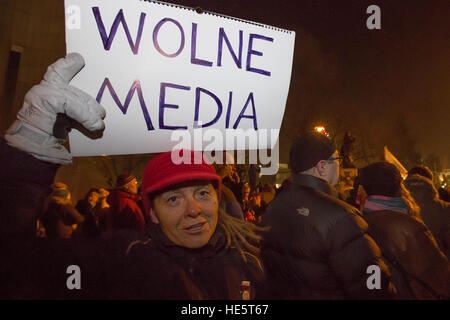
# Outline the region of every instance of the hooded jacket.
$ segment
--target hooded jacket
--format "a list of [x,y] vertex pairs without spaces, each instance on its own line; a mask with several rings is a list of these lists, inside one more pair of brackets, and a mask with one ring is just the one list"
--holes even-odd
[[424,222],[431,231],[441,249],[448,257],[450,254],[450,204],[439,199],[438,193],[431,180],[419,175],[414,174],[407,177],[405,181],[405,185],[420,208],[422,218]]
[[[326,181],[309,175],[295,174],[291,183],[272,201],[262,219],[262,224],[272,228],[265,238],[261,250],[268,283],[273,299],[390,299],[396,291],[390,281],[389,271],[381,257],[379,248],[367,232],[368,226],[357,210],[337,198],[337,193]],[[367,271],[369,266],[379,267],[381,289],[368,289],[367,282],[370,275]]]

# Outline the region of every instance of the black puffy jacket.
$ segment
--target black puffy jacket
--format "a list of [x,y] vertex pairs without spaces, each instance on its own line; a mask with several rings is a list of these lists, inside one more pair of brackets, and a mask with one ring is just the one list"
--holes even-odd
[[[262,224],[272,228],[264,239],[262,249],[262,257],[271,294],[273,299],[385,299],[392,298],[396,290],[390,281],[389,272],[381,256],[378,246],[367,233],[367,225],[357,210],[337,198],[335,190],[324,180],[309,175],[295,174],[291,184],[273,200],[263,217]],[[367,270],[370,265],[379,266],[381,289],[368,289],[367,280],[373,274]]]

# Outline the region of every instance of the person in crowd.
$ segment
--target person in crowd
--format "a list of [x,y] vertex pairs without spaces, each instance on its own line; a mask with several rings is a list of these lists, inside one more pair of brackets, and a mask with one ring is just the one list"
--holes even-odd
[[[0,267],[0,296],[15,299],[36,298],[95,298],[204,299],[233,299],[248,298],[240,296],[242,281],[251,281],[251,298],[258,295],[258,279],[263,276],[262,266],[257,256],[258,227],[227,215],[218,205],[218,196],[221,180],[212,167],[204,161],[200,164],[187,164],[175,165],[171,160],[170,152],[156,157],[148,164],[144,173],[143,192],[146,211],[151,216],[152,224],[148,236],[136,230],[123,229],[107,238],[71,239],[65,242],[36,239],[35,234],[36,220],[59,165],[71,163],[72,156],[62,144],[62,139],[54,137],[57,113],[65,114],[91,131],[103,131],[105,111],[93,98],[67,83],[84,67],[84,59],[78,53],[71,53],[49,67],[43,81],[28,92],[17,120],[0,141],[0,157],[3,169],[0,173],[0,184],[3,191],[0,195],[0,216],[5,223],[0,225],[0,256],[2,263]],[[68,268],[72,264],[82,269],[82,290],[69,290]],[[118,185],[123,186],[133,181],[128,175],[118,178]],[[9,202],[20,198],[15,196],[21,190],[20,201]]]
[[251,189],[250,185],[248,183],[244,183],[242,186],[241,193],[242,191],[242,203],[241,203],[243,210],[247,207],[247,203],[248,203],[250,197]]
[[450,297],[450,272],[448,260],[439,248],[434,237],[421,219],[420,210],[412,197],[403,185],[402,178],[399,171],[393,164],[386,162],[377,162],[360,169],[358,176],[358,189],[367,196],[358,197],[364,217],[369,226],[369,233],[375,240],[380,247],[383,255],[392,273],[392,280],[398,290],[398,296],[402,299],[437,299]]
[[[432,181],[433,182],[434,181],[434,177],[433,173],[429,167],[425,166],[417,166],[412,168],[412,169],[408,171],[408,176],[413,176],[411,175],[417,174],[426,178]],[[438,187],[437,191],[439,199],[446,202],[450,202],[450,193],[448,189],[443,186],[439,188]]]
[[408,176],[413,176],[411,175],[417,174],[426,178],[432,181],[433,181],[434,177],[433,173],[429,167],[427,166],[415,166],[408,171]]
[[67,185],[63,183],[58,182],[53,185],[53,191],[47,199],[43,213],[40,219],[44,226],[46,231],[46,236],[49,238],[56,238],[67,239],[72,237],[73,232],[79,225],[85,221],[85,219],[73,206],[71,199],[71,195]]
[[138,183],[136,177],[130,174],[124,174],[118,175],[116,182],[116,188],[112,190],[108,198],[108,202],[111,207],[111,211],[112,229],[115,231],[123,229],[130,229],[140,231],[144,231],[146,227],[144,216],[137,202],[139,198],[138,191]]
[[417,204],[419,205],[422,219],[432,233],[441,249],[449,258],[450,254],[450,204],[439,199],[438,192],[430,179],[422,175],[416,174],[409,174],[404,183],[406,187],[409,191]]
[[242,199],[241,206],[245,220],[249,222],[256,222],[255,214],[252,208],[255,203],[258,200],[252,196],[251,192],[251,188],[249,184],[245,183],[242,186]]
[[249,185],[252,191],[255,191],[259,183],[260,167],[256,164],[250,164],[248,171],[249,183]]
[[438,190],[438,194],[440,199],[445,202],[450,203],[450,191],[449,189],[444,187],[440,187]]
[[[220,191],[220,203],[223,208],[226,212],[234,217],[241,219],[245,219],[240,205],[231,189],[226,185],[222,183],[222,187]],[[221,164],[217,163],[213,163],[215,170],[222,180],[222,182],[224,178],[231,176],[233,172],[233,165],[228,163],[224,162]]]
[[[292,181],[271,203],[263,216],[261,225],[271,227],[270,231],[264,236],[261,251],[271,297],[275,299],[387,299],[395,296],[396,290],[390,280],[389,271],[381,256],[377,245],[368,233],[368,226],[357,209],[350,206],[337,198],[337,193],[333,186],[338,182],[340,157],[333,141],[321,133],[306,133],[295,141],[290,150],[290,166],[293,172]],[[367,268],[375,266],[379,271],[380,288],[376,290],[369,289]]]
[[250,203],[254,213],[256,223],[261,223],[262,217],[267,208],[272,201],[275,197],[275,189],[268,184],[263,184],[259,193],[255,193],[252,195]]
[[106,189],[102,187],[98,189],[99,193],[99,196],[97,204],[101,209],[107,209],[111,207],[107,201],[107,197],[109,196],[110,192]]
[[[256,227],[226,213],[219,205],[218,195],[221,187],[221,178],[216,173],[213,166],[208,164],[203,158],[202,164],[174,164],[171,159],[171,152],[166,152],[152,159],[144,170],[143,181],[143,197],[145,210],[151,217],[153,224],[149,227],[150,239],[136,241],[128,249],[126,273],[131,276],[125,283],[127,288],[132,290],[134,296],[139,298],[156,299],[241,299],[240,284],[244,281],[250,281],[252,286],[251,297],[258,293],[257,285],[261,283],[262,266],[257,255],[258,249],[245,239],[258,240],[259,236],[255,234]],[[189,151],[194,158],[194,151],[182,150],[182,154]],[[120,288],[120,293],[128,290]],[[163,265],[165,272],[160,272]],[[138,273],[140,277],[132,276]]]
[[96,211],[98,207],[98,203],[100,194],[99,190],[95,188],[91,188],[86,194],[84,198],[78,201],[75,207],[78,211],[84,217],[84,221],[77,230],[76,236],[83,237],[94,237],[100,235],[99,224],[99,216]]
[[110,193],[106,188],[101,187],[97,190],[99,190],[99,197],[96,210],[98,218],[98,221],[100,232],[102,232],[107,229],[107,224],[108,218],[110,221],[110,205],[107,201],[108,197]]
[[[240,196],[241,188],[242,184],[241,180],[242,180],[238,172],[237,166],[235,163],[234,155],[227,151],[216,151],[218,152],[222,152],[222,165],[227,167],[223,169],[225,169],[226,174],[222,178],[222,184],[228,187],[233,193],[238,201]],[[211,161],[215,166],[218,164],[214,161]],[[217,172],[217,167],[216,170]]]

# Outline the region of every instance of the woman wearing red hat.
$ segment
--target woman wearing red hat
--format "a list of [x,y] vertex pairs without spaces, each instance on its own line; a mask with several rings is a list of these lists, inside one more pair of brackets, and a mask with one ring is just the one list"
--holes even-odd
[[178,152],[191,154],[193,160],[196,152],[184,150],[164,153],[151,160],[145,169],[143,177],[143,188],[144,206],[154,225],[150,229],[150,238],[132,243],[127,250],[126,272],[129,276],[124,285],[132,291],[131,295],[136,298],[159,299],[242,299],[241,287],[242,281],[250,281],[253,290],[250,290],[251,297],[255,297],[255,290],[262,277],[262,267],[256,255],[258,249],[248,242],[248,238],[257,241],[261,238],[255,234],[256,226],[230,216],[220,209],[218,196],[221,185],[221,179],[216,173],[213,167],[202,159],[201,163],[175,164],[172,160],[172,155]]

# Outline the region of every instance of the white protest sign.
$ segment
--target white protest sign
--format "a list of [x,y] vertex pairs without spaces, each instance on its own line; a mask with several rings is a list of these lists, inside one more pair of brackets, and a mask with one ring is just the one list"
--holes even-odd
[[[105,129],[102,138],[93,140],[73,129],[69,136],[72,155],[77,156],[152,153],[168,151],[179,144],[172,136],[174,131],[192,133],[192,139],[200,129],[217,139],[238,132],[277,132],[264,139],[258,136],[256,143],[233,149],[271,149],[277,141],[286,103],[290,82],[295,36],[294,32],[205,12],[200,14],[193,9],[157,2],[122,0],[65,0],[67,52],[78,52],[85,58],[86,66],[70,83],[96,98],[106,108]],[[202,139],[201,144],[191,145],[191,149],[201,149],[212,143]]]

